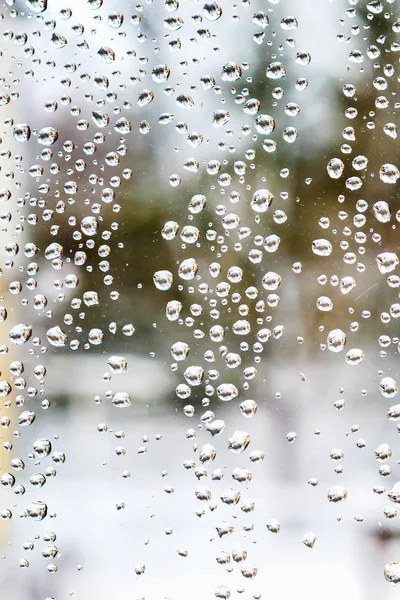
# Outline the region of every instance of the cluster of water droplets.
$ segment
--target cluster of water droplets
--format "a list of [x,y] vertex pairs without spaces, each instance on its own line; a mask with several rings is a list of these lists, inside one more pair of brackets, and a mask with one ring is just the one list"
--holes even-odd
[[[151,4],[108,9],[106,0],[87,0],[82,8],[59,7],[49,0],[6,1],[1,13],[3,58],[9,59],[13,70],[1,77],[0,112],[2,116],[1,167],[6,185],[0,189],[4,292],[0,312],[4,342],[0,349],[4,363],[0,393],[5,399],[0,424],[5,433],[3,448],[11,457],[0,476],[0,483],[23,501],[28,484],[37,495],[19,511],[19,517],[39,521],[58,517],[39,490],[58,474],[67,458],[57,435],[36,438],[27,457],[34,467],[26,478],[26,458],[14,457],[12,438],[22,437],[27,426],[35,428],[43,411],[52,410],[52,398],[45,391],[47,354],[90,352],[103,347],[104,379],[116,388],[94,396],[95,404],[128,409],[113,417],[124,426],[124,416],[135,409],[135,389],[126,384],[130,361],[118,350],[130,337],[135,345],[136,307],[131,306],[127,322],[111,316],[123,300],[123,278],[131,276],[145,255],[112,263],[110,255],[123,256],[123,214],[133,213],[139,219],[141,209],[129,202],[127,186],[149,187],[159,175],[167,194],[180,200],[167,212],[161,230],[153,233],[160,252],[157,269],[146,277],[155,298],[163,295],[163,314],[157,323],[169,346],[168,364],[176,379],[175,400],[180,415],[189,423],[180,433],[190,444],[187,456],[172,457],[192,476],[196,516],[213,520],[206,533],[227,542],[214,556],[223,573],[215,597],[230,598],[229,574],[238,571],[244,579],[242,594],[247,580],[255,579],[263,565],[245,536],[254,529],[250,520],[257,504],[248,494],[265,458],[265,449],[253,446],[251,422],[258,414],[251,387],[264,378],[265,359],[278,352],[286,335],[293,340],[292,324],[281,321],[280,301],[291,280],[311,272],[313,304],[318,311],[317,333],[320,353],[324,351],[333,365],[358,366],[370,358],[363,345],[371,313],[365,302],[370,291],[386,289],[380,314],[379,357],[385,361],[393,347],[398,353],[400,339],[385,327],[400,316],[398,243],[392,233],[400,219],[394,190],[400,175],[396,154],[396,100],[399,22],[394,19],[391,2],[362,3],[367,18],[351,20],[349,37],[339,33],[338,42],[349,43],[349,69],[343,73],[343,143],[327,157],[323,181],[338,203],[334,213],[325,214],[319,197],[314,208],[314,181],[304,173],[308,198],[299,198],[289,179],[302,137],[300,95],[310,93],[307,70],[313,59],[307,48],[299,47],[294,37],[301,24],[295,16],[283,15],[279,0],[268,0],[259,11],[247,0],[239,8],[214,1],[182,8],[177,0],[167,0],[155,10]],[[279,258],[287,230],[303,227],[292,217],[294,204],[307,202],[322,231],[307,242],[306,270],[294,246],[289,267]],[[255,76],[255,65],[234,56],[219,58],[221,29],[242,19],[246,21],[263,75],[260,83]],[[141,157],[168,129],[170,147],[161,176]],[[383,361],[375,391],[391,403],[400,390],[391,370]],[[51,574],[59,569],[55,532],[36,534],[44,543],[41,553]],[[384,442],[373,452],[382,478],[390,475],[391,448]],[[324,502],[343,503],[351,492],[334,479],[324,493]],[[57,96],[45,99],[34,91],[61,70]],[[400,499],[398,482],[386,494],[392,504],[384,509],[385,518],[394,518]],[[384,567],[384,576],[390,583],[400,583],[400,562],[391,562]],[[286,526],[270,513],[265,520],[265,531],[278,535]],[[335,476],[343,473],[344,450],[333,448],[328,458],[335,463]],[[382,14],[387,31],[373,40],[368,25]],[[382,406],[383,417],[389,421],[400,421],[400,405]],[[308,550],[318,545],[316,533],[307,530],[297,537]],[[358,86],[369,84],[367,109],[358,110]],[[131,565],[136,577],[146,577],[146,564],[141,556]],[[20,107],[21,96],[40,105],[40,116]],[[352,1],[340,26],[346,28],[361,3]],[[242,425],[231,427],[225,403],[231,403]],[[14,519],[13,498],[0,514],[4,520]],[[152,453],[148,437],[144,434],[138,455]],[[220,519],[214,511],[221,506],[232,511],[230,520]],[[297,431],[285,433],[286,444],[296,444]],[[332,413],[346,408],[343,397],[335,402]],[[228,474],[225,463],[232,454],[237,462]],[[112,451],[119,457],[126,455],[126,448],[118,444]],[[175,548],[181,558],[191,557],[188,548]],[[123,498],[112,509],[123,511],[129,502]],[[101,435],[110,429],[103,421],[96,428]],[[124,430],[112,430],[118,441],[125,438]],[[317,489],[319,479],[309,476],[308,485]],[[230,479],[222,493],[219,483],[227,474]],[[152,38],[150,18],[159,19]],[[294,343],[300,347],[306,339],[297,334]],[[33,551],[35,543],[26,542],[24,552]],[[361,50],[352,46],[354,39],[362,39]],[[368,271],[379,281],[369,286]],[[175,494],[173,485],[164,486],[166,494]],[[193,69],[195,84],[184,78]],[[367,68],[374,74],[370,79],[361,77]],[[387,490],[377,485],[373,491],[381,495]],[[124,469],[121,476],[128,481],[131,472]],[[24,555],[19,566],[30,567]],[[343,317],[343,305],[353,320]],[[377,139],[385,140],[381,153]],[[262,592],[251,591],[256,600]]]

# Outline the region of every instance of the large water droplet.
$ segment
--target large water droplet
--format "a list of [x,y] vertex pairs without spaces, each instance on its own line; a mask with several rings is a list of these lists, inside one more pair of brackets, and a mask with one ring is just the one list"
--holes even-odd
[[397,585],[400,583],[400,562],[391,562],[387,564],[386,564],[384,568],[384,576],[386,580],[390,583]]
[[394,253],[390,252],[386,252],[379,254],[376,258],[378,268],[381,273],[384,274],[391,272],[396,269],[397,265],[399,264],[399,260],[398,256]]
[[32,334],[32,327],[24,324],[18,324],[12,328],[9,335],[10,339],[14,344],[19,345],[25,344],[30,338]]
[[270,191],[266,189],[258,189],[253,195],[250,204],[252,209],[256,212],[261,213],[267,211],[272,202],[274,197]]
[[47,513],[47,506],[44,502],[40,501],[35,501],[31,503],[30,503],[27,508],[27,513],[30,518],[36,521],[40,521],[44,519],[46,517]]
[[36,13],[40,13],[45,11],[47,8],[47,0],[26,0],[26,7]]
[[332,158],[329,162],[327,166],[327,170],[330,177],[334,179],[336,179],[340,178],[343,173],[344,169],[344,163],[338,158]]
[[47,331],[46,336],[50,344],[56,347],[64,347],[68,340],[67,336],[62,330],[59,326],[54,326]]
[[58,138],[58,134],[57,130],[52,127],[46,127],[38,131],[37,138],[37,139],[39,143],[45,146],[50,146],[56,142]]
[[385,183],[391,184],[395,184],[400,175],[399,169],[393,164],[388,163],[381,166],[379,173],[380,179]]
[[341,329],[336,329],[329,332],[327,339],[327,346],[329,350],[336,353],[342,351],[346,343],[346,335]]
[[[173,286],[174,280],[173,276],[171,272],[167,270],[162,270],[154,273],[153,277],[153,281],[156,288],[162,291],[168,291]],[[172,308],[176,308],[174,304]],[[169,320],[175,320],[174,318]],[[177,318],[179,317],[179,312]],[[173,310],[170,312],[174,312]]]
[[286,74],[286,69],[284,65],[282,63],[278,62],[274,62],[270,64],[269,64],[266,71],[266,76],[271,79],[279,79],[283,78]]
[[14,139],[18,142],[22,143],[26,142],[30,139],[31,133],[31,131],[29,125],[25,124],[19,124],[14,126],[13,133]]
[[131,406],[131,399],[128,393],[126,392],[118,392],[116,393],[115,393],[112,399],[112,404],[117,408],[126,408],[130,406]]

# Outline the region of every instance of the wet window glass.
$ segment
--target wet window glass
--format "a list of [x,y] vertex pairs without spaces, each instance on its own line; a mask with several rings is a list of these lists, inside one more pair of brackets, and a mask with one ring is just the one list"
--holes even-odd
[[400,578],[399,480],[400,224],[399,92],[400,16],[398,0],[161,0],[2,0],[0,6],[0,583],[4,600],[111,600],[292,599],[391,600],[398,597]]

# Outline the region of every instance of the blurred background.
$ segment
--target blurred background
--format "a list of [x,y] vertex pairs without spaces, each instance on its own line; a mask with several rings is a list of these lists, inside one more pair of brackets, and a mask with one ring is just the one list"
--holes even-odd
[[[386,413],[397,401],[380,393],[380,380],[398,377],[398,275],[379,273],[375,257],[382,252],[398,252],[398,183],[388,185],[378,176],[382,164],[398,165],[398,2],[258,0],[204,4],[187,0],[147,1],[142,5],[114,0],[35,1],[7,0],[1,6],[0,174],[2,286],[1,363],[2,379],[0,487],[0,579],[6,600],[145,598],[261,597],[368,600],[397,598],[398,590],[384,579],[384,565],[400,559],[397,509],[387,493],[398,480],[397,425]],[[267,212],[256,212],[250,205],[254,192],[268,188],[274,197]],[[327,335],[337,328],[347,335],[346,349],[336,354],[326,349]],[[32,337],[21,347],[10,342],[9,331],[19,323],[32,327]],[[242,454],[230,452],[228,439],[237,431],[247,433],[251,441]],[[154,272],[171,271],[175,284],[165,292],[154,287]],[[190,280],[178,276],[181,262],[193,257],[199,268]],[[184,373],[192,365],[205,370],[200,386],[189,385]],[[333,253],[320,257],[312,251],[313,240],[329,239]],[[217,387],[232,383],[239,393],[231,402],[222,402]],[[336,180],[328,175],[327,165],[333,157],[343,161],[343,175]],[[328,490],[339,485],[348,491],[343,503],[328,502]],[[45,334],[58,326],[69,342],[55,347]],[[278,273],[283,283],[269,291],[261,284],[267,272]],[[249,398],[257,403],[257,414],[247,420],[238,406]],[[354,367],[344,357],[349,349],[361,348],[366,358]],[[48,514],[40,522],[32,519],[32,502],[45,502]],[[176,360],[170,349],[178,341],[190,347],[185,361]],[[264,132],[255,125],[260,114],[274,118],[275,130]],[[123,411],[112,404],[116,392],[129,394],[131,405]],[[109,364],[114,356],[126,358],[126,373],[115,373]],[[231,552],[238,543],[247,551],[247,561],[235,562]],[[51,441],[51,453],[41,458],[37,440]],[[226,429],[212,437],[207,425],[223,420]],[[167,317],[166,304],[180,302],[176,320]],[[205,196],[205,209],[194,213],[192,197]],[[224,77],[224,66],[235,62],[237,80]],[[241,493],[238,504],[226,502],[226,489]],[[216,459],[203,463],[207,443],[215,448]],[[234,333],[237,321],[246,321],[247,335]],[[212,495],[206,502],[197,498],[204,487]],[[249,563],[259,570],[253,578],[245,575]],[[316,535],[312,549],[302,542]]]

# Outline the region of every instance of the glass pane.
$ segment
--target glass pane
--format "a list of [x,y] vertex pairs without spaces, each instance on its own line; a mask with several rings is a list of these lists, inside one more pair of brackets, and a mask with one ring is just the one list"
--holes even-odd
[[146,0],[141,4],[111,0],[4,0],[0,9],[0,118],[1,323],[0,438],[1,584],[6,600],[117,599],[291,598],[372,600],[397,598],[400,577],[398,433],[399,289],[399,166],[397,137],[400,30],[398,3],[393,0],[300,2],[273,0],[202,2],[183,0]]

